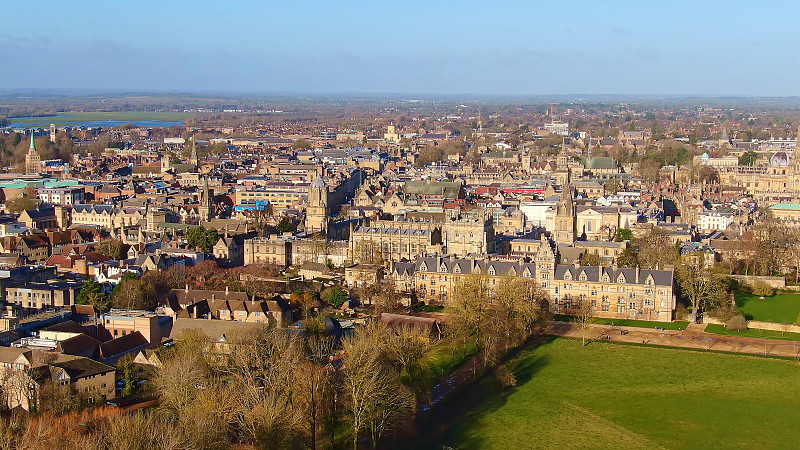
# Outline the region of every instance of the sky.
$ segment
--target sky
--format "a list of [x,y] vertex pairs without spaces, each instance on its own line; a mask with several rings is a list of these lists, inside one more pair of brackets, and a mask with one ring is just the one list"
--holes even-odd
[[3,3],[4,17],[0,23],[0,89],[56,88],[198,92],[307,93],[383,93],[529,95],[570,94],[800,96],[800,31],[797,27],[800,1],[613,1],[453,1],[331,0],[257,1],[49,1],[27,0]]

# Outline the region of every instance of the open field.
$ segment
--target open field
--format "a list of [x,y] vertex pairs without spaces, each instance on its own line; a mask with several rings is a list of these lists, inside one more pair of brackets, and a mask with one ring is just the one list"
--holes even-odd
[[736,303],[742,310],[745,314],[748,320],[794,324],[800,314],[800,294],[788,292],[780,292],[773,296],[767,297],[763,300],[748,292],[740,291],[735,294]]
[[[658,327],[667,330],[684,330],[688,325],[688,321],[661,322],[655,321],[632,320],[624,319],[616,319],[598,318],[594,317],[589,320],[590,323],[604,325],[613,325],[621,327],[654,328]],[[569,322],[575,320],[574,316],[564,315],[555,315],[555,320],[563,322]]]
[[710,324],[705,327],[704,332],[732,336],[739,336],[759,338],[785,340],[800,341],[800,333],[795,333],[756,329],[750,329],[743,331],[735,331],[727,329],[724,325]]
[[181,123],[194,115],[191,113],[160,111],[124,111],[120,112],[69,112],[59,113],[54,116],[30,117],[8,118],[12,127],[24,126],[47,127],[53,122],[56,126],[73,125],[88,125],[102,123],[116,124],[131,123]]
[[459,449],[514,448],[794,448],[800,437],[800,410],[796,406],[800,398],[800,368],[793,362],[745,356],[596,342],[582,348],[577,340],[555,339],[523,353],[513,364],[518,386],[504,391],[494,377],[489,376],[455,396],[435,413],[435,417],[449,417],[445,424],[434,424],[423,445],[439,449],[443,445]]

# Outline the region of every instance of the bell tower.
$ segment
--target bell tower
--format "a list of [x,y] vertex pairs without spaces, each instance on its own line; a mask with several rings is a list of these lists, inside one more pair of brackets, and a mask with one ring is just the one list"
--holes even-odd
[[327,185],[321,176],[317,176],[309,186],[308,197],[308,204],[306,212],[306,230],[312,232],[320,232],[327,233],[328,209],[328,189]]
[[563,188],[560,199],[556,206],[555,229],[553,235],[554,240],[557,245],[571,245],[574,243],[576,234],[576,218],[573,200],[572,190],[570,182],[570,175],[568,172],[566,183]]

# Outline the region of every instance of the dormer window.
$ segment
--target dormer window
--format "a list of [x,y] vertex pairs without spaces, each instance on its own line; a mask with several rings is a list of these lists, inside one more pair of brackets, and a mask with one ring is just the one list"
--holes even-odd
[[456,265],[454,268],[454,273],[461,273],[461,270],[459,265]]
[[587,279],[586,273],[584,272],[582,272],[579,277],[579,280],[582,281],[586,281]]
[[567,280],[572,280],[572,277],[570,272],[566,272],[564,276],[564,279]]
[[497,274],[496,273],[493,266],[489,268],[488,273],[488,274],[493,276],[493,275]]
[[620,275],[617,280],[617,284],[618,283],[622,284],[626,282],[626,281],[623,275]]
[[440,272],[447,272],[447,268],[446,265],[443,264],[440,268]]

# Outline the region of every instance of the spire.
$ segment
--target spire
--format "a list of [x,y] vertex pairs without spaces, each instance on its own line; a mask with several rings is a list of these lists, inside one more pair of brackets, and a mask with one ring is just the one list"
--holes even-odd
[[28,147],[32,150],[35,150],[34,131],[35,130],[31,130],[31,138],[30,147]]
[[192,150],[190,159],[190,163],[196,166],[198,163],[198,158],[196,148],[196,139],[194,133],[192,136]]

